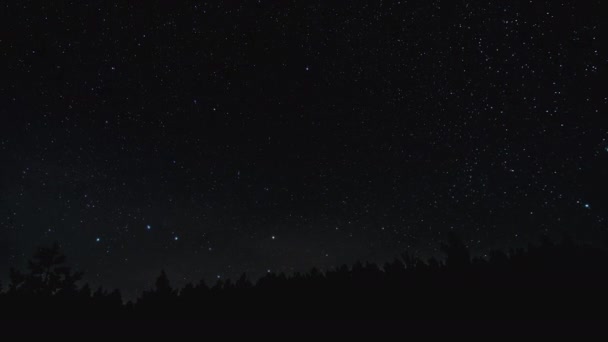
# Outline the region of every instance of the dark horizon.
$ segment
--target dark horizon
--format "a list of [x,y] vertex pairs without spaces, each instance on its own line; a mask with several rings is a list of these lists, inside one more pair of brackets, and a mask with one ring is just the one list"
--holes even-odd
[[[349,264],[336,265],[324,269],[314,265],[304,270],[293,270],[289,272],[268,270],[259,274],[243,272],[232,277],[220,277],[193,279],[186,280],[173,277],[171,270],[159,269],[156,277],[147,280],[145,285],[133,292],[129,288],[109,287],[89,282],[86,270],[75,267],[68,256],[64,254],[61,244],[56,241],[49,245],[37,246],[34,252],[27,259],[27,265],[12,265],[5,275],[6,281],[0,283],[0,293],[10,294],[16,284],[15,279],[11,279],[11,272],[16,272],[24,275],[31,272],[31,264],[35,263],[41,252],[55,249],[62,261],[55,266],[66,267],[74,273],[82,274],[74,284],[79,292],[88,288],[92,294],[100,291],[107,294],[119,293],[122,305],[139,303],[147,294],[154,293],[159,278],[165,278],[167,283],[178,296],[191,287],[204,287],[210,290],[229,290],[234,286],[243,281],[247,282],[247,287],[254,287],[276,278],[295,280],[315,274],[322,277],[347,270],[351,272],[361,269],[371,268],[388,276],[395,271],[395,266],[417,273],[422,264],[440,271],[450,270],[454,258],[460,258],[460,264],[478,267],[485,264],[496,266],[501,258],[514,260],[523,256],[529,257],[535,253],[546,253],[545,258],[557,251],[560,257],[551,267],[571,267],[573,262],[582,262],[578,259],[569,260],[567,265],[560,264],[567,258],[579,258],[571,249],[579,249],[590,256],[608,253],[608,240],[589,243],[573,240],[572,236],[564,235],[560,240],[553,240],[548,235],[540,236],[535,242],[531,242],[524,246],[512,246],[508,249],[494,249],[484,254],[476,254],[456,233],[450,233],[438,247],[438,254],[425,257],[415,252],[405,250],[384,260],[357,260]],[[587,260],[588,265],[579,265],[579,267],[589,267],[595,263],[601,266],[601,260]],[[543,268],[549,264],[536,265],[535,272],[544,272]],[[565,270],[562,275],[567,275],[569,271]],[[599,284],[593,284],[595,289]],[[441,286],[439,283],[432,286]]]
[[61,254],[65,256],[66,260],[63,265],[77,272],[81,272],[83,276],[77,283],[78,288],[90,287],[92,291],[102,290],[108,293],[119,291],[123,303],[136,302],[145,293],[153,290],[158,277],[161,273],[167,276],[173,288],[178,292],[191,285],[204,284],[210,288],[222,286],[227,282],[233,284],[245,276],[252,285],[269,276],[294,277],[306,275],[313,271],[321,274],[330,273],[346,268],[350,270],[358,265],[372,265],[385,272],[385,267],[397,261],[404,262],[404,256],[414,258],[420,262],[441,265],[445,266],[446,262],[449,257],[444,249],[451,237],[466,248],[469,262],[491,262],[492,255],[503,253],[507,256],[515,256],[546,245],[568,246],[572,244],[581,248],[592,250],[604,251],[608,250],[608,239],[589,242],[575,239],[570,235],[564,234],[561,238],[555,239],[547,235],[540,236],[524,245],[512,245],[508,247],[492,249],[483,253],[476,252],[457,234],[447,234],[445,240],[437,244],[434,249],[437,252],[426,255],[422,254],[415,250],[405,250],[382,259],[371,260],[363,259],[357,259],[350,262],[322,267],[313,264],[307,267],[285,271],[273,271],[269,269],[257,274],[244,271],[239,273],[235,270],[232,274],[219,277],[206,277],[187,279],[176,277],[171,269],[159,268],[150,279],[145,279],[134,289],[94,282],[86,269],[79,268],[79,264],[64,253],[62,244],[56,241],[49,244],[36,246],[22,265],[10,265],[0,277],[0,292],[9,290],[11,282],[10,271],[27,272],[29,263],[33,260],[32,256],[41,248],[45,249],[57,245]]
[[492,251],[485,258],[472,257],[468,248],[455,234],[451,234],[441,247],[445,260],[425,259],[406,253],[383,264],[357,263],[322,272],[317,269],[291,275],[268,273],[258,280],[252,280],[244,274],[236,280],[218,280],[214,285],[200,281],[177,288],[163,270],[152,287],[131,300],[126,300],[119,290],[95,289],[87,284],[79,285],[83,274],[69,268],[58,244],[40,247],[30,260],[27,271],[11,270],[7,291],[0,291],[4,335],[61,336],[159,336],[290,336],[296,334],[300,336],[452,336],[456,335],[499,336],[597,336],[606,334],[605,328],[608,279],[605,266],[608,262],[608,245],[601,248],[578,244],[568,238],[557,244],[546,238],[526,249]]

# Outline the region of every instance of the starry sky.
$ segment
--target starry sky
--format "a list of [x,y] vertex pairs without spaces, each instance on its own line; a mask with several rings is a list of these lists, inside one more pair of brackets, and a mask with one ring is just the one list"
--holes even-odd
[[7,1],[0,5],[0,79],[0,279],[5,285],[9,266],[23,267],[37,245],[59,241],[72,266],[85,271],[87,282],[136,294],[148,287],[163,268],[176,285],[202,279],[233,278],[244,272],[254,278],[265,273],[305,271],[314,266],[324,269],[358,260],[384,262],[407,250],[421,256],[439,255],[439,246],[449,232],[457,232],[475,254],[523,246],[543,235],[561,237],[564,233],[591,244],[607,240],[608,157],[606,13],[598,1],[320,1],[224,1],[79,1]]

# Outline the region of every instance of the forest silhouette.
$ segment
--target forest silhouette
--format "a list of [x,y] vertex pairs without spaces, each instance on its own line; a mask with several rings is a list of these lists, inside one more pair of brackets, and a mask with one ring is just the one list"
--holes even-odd
[[445,258],[424,260],[407,253],[382,265],[358,262],[350,267],[345,265],[323,272],[315,268],[306,273],[283,274],[270,273],[253,282],[244,273],[238,280],[219,280],[211,286],[203,281],[189,284],[180,289],[174,288],[163,270],[157,278],[154,287],[132,301],[123,301],[119,290],[107,291],[101,288],[93,291],[87,283],[80,285],[84,273],[71,271],[57,243],[47,247],[40,247],[29,262],[26,272],[10,269],[10,281],[0,295],[0,305],[4,316],[1,320],[5,334],[46,335],[54,333],[93,336],[111,334],[172,336],[185,334],[231,336],[263,333],[290,336],[324,333],[328,336],[365,335],[418,335],[491,334],[504,335],[527,333],[535,335],[560,334],[585,335],[606,334],[606,302],[608,249],[575,243],[568,239],[556,244],[546,239],[525,248],[491,252],[485,257],[472,257],[464,243],[452,235],[442,247]]

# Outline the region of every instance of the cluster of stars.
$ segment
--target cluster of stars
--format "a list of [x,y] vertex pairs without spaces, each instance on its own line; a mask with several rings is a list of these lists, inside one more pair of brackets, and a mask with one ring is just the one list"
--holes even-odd
[[[231,278],[245,271],[256,274],[332,266],[372,257],[379,261],[412,250],[422,255],[440,255],[438,248],[448,232],[460,233],[481,256],[494,246],[520,245],[545,233],[559,239],[560,232],[575,228],[594,242],[607,230],[605,188],[608,165],[608,135],[601,129],[608,100],[602,87],[607,55],[601,16],[588,4],[563,0],[538,4],[531,2],[495,2],[485,5],[456,2],[350,2],[336,8],[316,0],[282,6],[244,2],[159,4],[153,9],[127,2],[111,6],[85,1],[55,12],[49,6],[35,7],[6,2],[11,14],[2,43],[10,60],[8,76],[0,85],[4,100],[0,145],[3,163],[0,226],[8,258],[0,258],[0,267],[25,261],[26,253],[42,242],[61,241],[68,255],[99,280],[126,282],[125,287],[142,286],[127,276],[134,268],[149,271],[151,279],[161,267],[178,269],[188,277]],[[79,21],[94,10],[96,22]],[[126,20],[141,11],[147,20]]]

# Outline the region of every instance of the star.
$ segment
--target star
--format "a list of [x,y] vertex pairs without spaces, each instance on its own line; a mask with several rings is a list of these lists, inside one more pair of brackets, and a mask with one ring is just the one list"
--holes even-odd
[[585,205],[584,203],[584,208],[589,209],[590,209],[590,204],[586,203]]
[[96,238],[96,242],[100,242],[101,239],[98,237]]
[[271,239],[274,240],[276,239],[276,236],[273,235],[272,237],[271,235]]
[[146,229],[149,230],[151,230],[151,225],[146,225]]
[[174,236],[174,240],[177,241],[179,240],[179,237],[178,236]]

